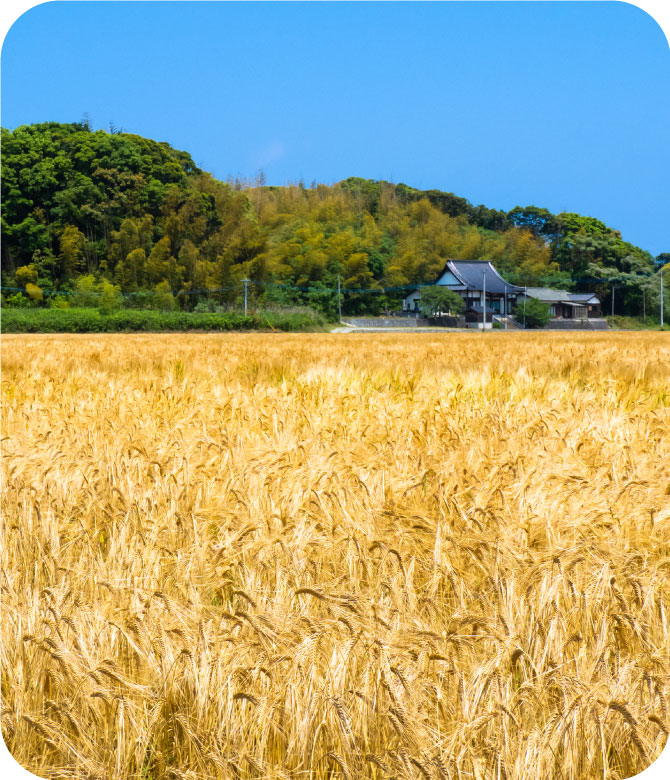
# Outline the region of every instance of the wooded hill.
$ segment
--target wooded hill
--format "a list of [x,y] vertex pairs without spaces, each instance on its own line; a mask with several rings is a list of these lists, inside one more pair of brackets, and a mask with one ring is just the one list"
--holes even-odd
[[438,190],[421,191],[406,185],[351,177],[336,184],[265,186],[262,175],[251,185],[238,181],[219,181],[196,166],[188,153],[134,134],[94,131],[85,123],[46,123],[2,131],[2,240],[3,298],[8,305],[66,305],[80,278],[120,289],[126,306],[150,307],[159,289],[183,309],[239,302],[244,278],[248,278],[251,302],[312,305],[331,317],[335,313],[338,275],[343,289],[343,309],[350,313],[373,313],[397,305],[409,285],[432,282],[448,258],[492,260],[509,282],[608,292],[613,279],[617,284],[617,313],[639,314],[644,288],[648,307],[653,305],[657,282],[654,258],[597,219],[573,213],[554,214],[532,205],[505,212],[470,204],[466,199]]

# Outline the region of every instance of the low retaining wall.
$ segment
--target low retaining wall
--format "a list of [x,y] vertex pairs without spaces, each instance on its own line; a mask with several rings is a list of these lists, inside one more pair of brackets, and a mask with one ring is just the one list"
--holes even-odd
[[[352,326],[360,328],[389,328],[400,327],[404,328],[411,327],[417,327],[419,323],[418,317],[380,317],[352,318],[346,317],[343,321]],[[425,320],[421,319],[422,324],[426,324]]]
[[606,319],[595,319],[580,320],[560,319],[551,320],[547,325],[542,328],[544,330],[605,330],[609,327]]
[[[357,328],[372,328],[379,329],[436,327],[482,329],[482,322],[466,323],[464,317],[453,317],[446,316],[433,318],[417,317],[372,317],[344,318],[344,324]],[[605,330],[609,328],[606,319],[595,319],[585,320],[553,319],[541,330]],[[509,324],[509,329],[523,329],[522,325],[511,320]],[[486,328],[491,329],[493,324],[487,321]],[[505,323],[501,323],[503,330]]]
[[440,316],[442,317],[428,318],[422,323],[434,327],[440,327],[461,328],[465,327],[465,320],[463,317],[449,316]]
[[347,324],[359,328],[393,328],[398,327],[402,328],[441,327],[457,328],[466,326],[463,318],[446,316],[442,317],[429,318],[421,317],[387,317],[345,318],[343,321]]

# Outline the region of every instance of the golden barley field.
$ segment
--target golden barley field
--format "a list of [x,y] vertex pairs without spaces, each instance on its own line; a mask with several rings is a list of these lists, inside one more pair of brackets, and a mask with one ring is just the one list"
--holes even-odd
[[3,338],[2,734],[15,759],[40,777],[62,780],[390,779],[461,780],[610,779],[630,777],[650,765],[665,747],[670,722],[670,339],[655,333],[452,333],[448,334],[303,334],[12,336]]

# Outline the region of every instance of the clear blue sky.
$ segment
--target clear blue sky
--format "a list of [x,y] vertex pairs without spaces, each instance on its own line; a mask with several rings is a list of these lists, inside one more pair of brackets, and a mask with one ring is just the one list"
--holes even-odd
[[623,3],[531,3],[222,3],[56,2],[36,7],[19,19],[7,35],[2,54],[2,125],[8,128],[39,121],[77,121],[88,111],[95,129],[114,125],[188,150],[197,164],[221,178],[230,174],[251,177],[262,167],[270,184],[315,180],[329,183],[354,175],[452,191],[478,204],[504,209],[531,204],[596,216],[653,254],[670,250],[670,50],[661,28],[641,10]]

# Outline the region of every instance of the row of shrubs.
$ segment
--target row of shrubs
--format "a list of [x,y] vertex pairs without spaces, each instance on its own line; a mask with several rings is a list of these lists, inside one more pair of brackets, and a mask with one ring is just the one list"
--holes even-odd
[[0,329],[5,333],[63,332],[68,333],[190,331],[271,330],[288,331],[323,330],[324,321],[318,314],[309,312],[287,313],[272,311],[260,311],[246,316],[237,312],[205,313],[176,311],[166,312],[151,310],[122,310],[105,314],[96,309],[84,308],[58,309],[20,309],[3,307],[0,316]]

